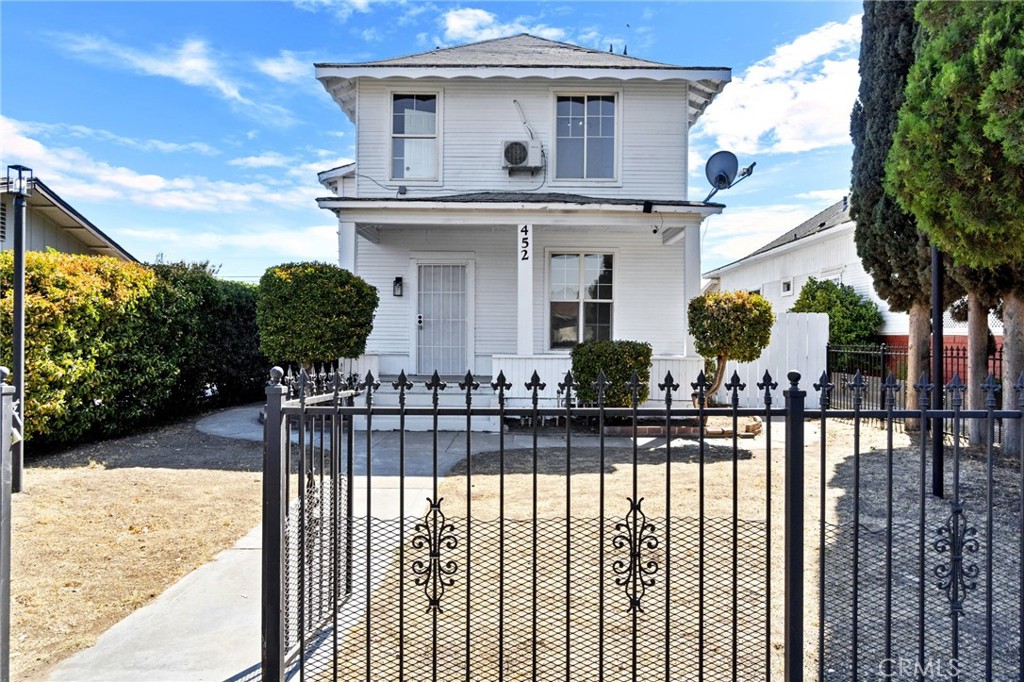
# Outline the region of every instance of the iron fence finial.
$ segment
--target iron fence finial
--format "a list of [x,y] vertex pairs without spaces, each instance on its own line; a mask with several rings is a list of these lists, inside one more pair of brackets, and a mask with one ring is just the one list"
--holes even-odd
[[764,403],[766,407],[770,407],[772,403],[771,391],[777,389],[778,383],[774,381],[769,371],[765,370],[762,380],[756,384],[758,388],[764,392]]
[[679,390],[679,384],[675,382],[674,378],[671,373],[671,371],[667,371],[663,382],[658,384],[659,389],[665,392],[665,400],[666,406],[671,406],[672,400],[672,393]]
[[964,402],[964,397],[966,389],[966,385],[962,381],[958,372],[954,372],[952,379],[945,387],[947,394],[950,398],[950,402],[951,406],[954,410],[962,407]]
[[997,405],[997,393],[1001,392],[1001,386],[995,379],[994,374],[990,371],[984,383],[981,384],[981,389],[984,391],[986,399],[986,407],[994,409]]
[[926,409],[929,405],[929,400],[930,394],[934,386],[929,380],[929,376],[927,371],[923,371],[918,383],[913,386],[918,393],[919,401],[919,405],[922,409]]
[[607,388],[611,385],[602,369],[599,370],[596,381],[591,384],[596,389],[598,400],[598,407],[604,407],[605,395]]
[[498,375],[495,381],[491,383],[492,390],[497,391],[498,395],[499,407],[504,407],[506,398],[505,391],[512,389],[512,384],[507,381],[503,371],[499,371]]
[[446,382],[442,381],[437,370],[435,369],[429,381],[425,384],[425,388],[431,391],[432,395],[432,403],[434,408],[437,409],[439,405],[439,391],[443,391],[447,386]]

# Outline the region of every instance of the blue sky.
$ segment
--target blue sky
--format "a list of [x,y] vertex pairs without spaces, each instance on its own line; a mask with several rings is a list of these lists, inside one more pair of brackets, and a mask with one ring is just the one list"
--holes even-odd
[[353,160],[354,129],[313,76],[313,62],[365,61],[522,32],[601,49],[628,47],[629,55],[685,66],[728,66],[734,78],[691,132],[689,200],[703,200],[710,189],[703,175],[703,161],[720,148],[734,151],[743,165],[758,162],[753,177],[716,197],[729,208],[707,221],[703,241],[704,271],[737,259],[836,201],[848,191],[850,166],[849,113],[856,95],[861,2],[452,2],[401,0],[297,0],[293,2],[4,2],[0,11],[0,165],[22,163],[140,260],[208,261],[221,267],[221,276],[255,281],[269,265],[296,260],[337,260],[334,214],[317,209],[314,199],[327,193],[316,181],[316,172]]

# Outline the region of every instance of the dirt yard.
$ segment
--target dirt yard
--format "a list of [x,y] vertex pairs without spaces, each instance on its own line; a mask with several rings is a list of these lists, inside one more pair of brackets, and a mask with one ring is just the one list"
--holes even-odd
[[262,457],[261,443],[208,436],[196,430],[194,419],[125,438],[95,443],[27,460],[22,493],[13,496],[11,655],[12,680],[44,679],[46,671],[59,661],[94,643],[98,636],[129,613],[149,602],[166,588],[231,545],[259,523]]

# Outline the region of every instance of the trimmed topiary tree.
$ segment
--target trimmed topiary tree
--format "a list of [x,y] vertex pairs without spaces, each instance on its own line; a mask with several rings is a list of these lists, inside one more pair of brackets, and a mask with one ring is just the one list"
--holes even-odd
[[811,276],[803,286],[797,299],[789,312],[824,313],[829,314],[829,343],[835,345],[853,345],[873,343],[884,320],[876,303],[859,294],[851,286],[834,282],[830,280],[817,280]]
[[256,314],[261,350],[273,362],[297,361],[307,368],[315,361],[329,362],[341,358],[356,358],[364,353],[368,336],[372,330],[374,314],[379,303],[378,291],[359,277],[335,265],[318,262],[287,263],[268,268],[260,280]]
[[706,293],[691,300],[688,308],[690,329],[698,353],[706,359],[713,359],[716,363],[715,375],[706,393],[707,399],[719,389],[724,378],[726,364],[730,359],[742,362],[751,362],[757,359],[769,342],[775,317],[770,303],[760,295],[741,291]]
[[649,343],[625,340],[584,342],[575,346],[571,351],[573,377],[578,384],[577,395],[582,403],[597,403],[598,398],[597,391],[594,387],[599,372],[603,371],[609,384],[605,391],[605,407],[632,407],[631,390],[628,385],[635,371],[639,378],[639,403],[646,401],[649,394],[649,375],[652,359],[652,348]]

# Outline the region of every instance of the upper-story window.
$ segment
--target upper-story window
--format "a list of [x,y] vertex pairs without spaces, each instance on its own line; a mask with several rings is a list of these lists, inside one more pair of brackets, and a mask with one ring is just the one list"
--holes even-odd
[[428,180],[436,180],[438,151],[437,136],[437,94],[394,94],[392,110],[391,179]]
[[556,107],[556,179],[611,179],[615,178],[616,134],[616,95],[574,95],[570,96],[557,96]]

